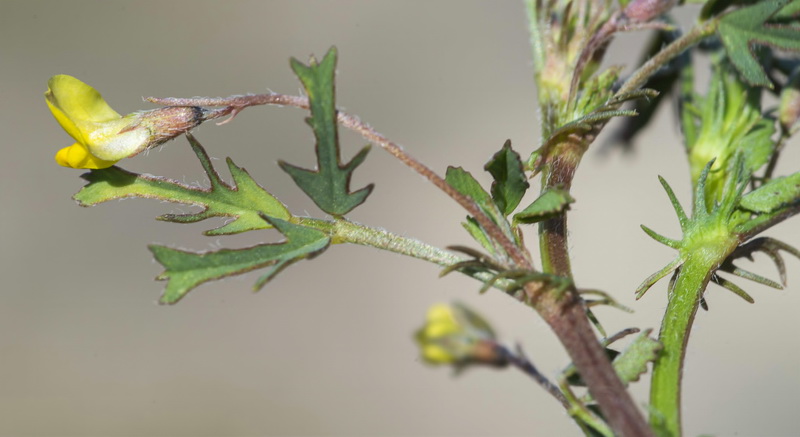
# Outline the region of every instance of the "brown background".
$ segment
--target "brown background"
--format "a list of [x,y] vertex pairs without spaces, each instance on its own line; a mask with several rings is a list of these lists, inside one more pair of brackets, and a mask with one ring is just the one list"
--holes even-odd
[[[334,43],[339,49],[338,101],[442,174],[448,164],[462,165],[488,182],[481,165],[509,137],[524,156],[540,142],[526,23],[521,2],[436,1],[432,2],[146,1],[7,1],[0,2],[0,131],[3,137],[0,272],[0,435],[413,435],[579,435],[558,405],[522,374],[476,369],[454,379],[446,369],[431,369],[420,363],[411,336],[431,303],[459,299],[481,309],[509,343],[520,341],[543,372],[552,376],[568,361],[546,326],[529,310],[497,292],[478,296],[478,283],[456,275],[439,280],[436,266],[359,247],[334,247],[318,259],[292,266],[258,295],[249,291],[256,274],[204,285],[172,308],[155,304],[163,285],[151,279],[161,271],[145,247],[150,241],[197,250],[274,240],[278,235],[262,232],[226,239],[199,236],[208,224],[185,226],[153,221],[154,216],[188,208],[137,199],[83,210],[69,198],[82,186],[78,171],[56,166],[53,153],[72,142],[51,117],[42,97],[49,75],[69,73],[96,87],[119,113],[151,108],[141,96],[217,96],[270,90],[297,94],[299,83],[288,68],[288,58],[322,54]],[[800,295],[800,262],[789,259],[790,289],[778,292],[747,284],[758,304],[752,305],[713,285],[707,294],[712,311],[699,313],[693,334],[684,384],[686,435],[784,435],[795,433],[800,389],[797,318]],[[637,311],[632,316],[612,309],[597,310],[608,329],[657,327],[666,301],[664,282],[636,303],[631,293],[642,279],[669,261],[674,254],[646,237],[637,226],[643,223],[670,236],[678,236],[677,222],[655,175],[665,175],[685,203],[689,199],[686,165],[669,107],[663,109],[663,123],[648,130],[633,155],[591,149],[576,178],[570,224],[575,274],[580,286],[605,289]],[[276,159],[312,166],[312,135],[297,109],[253,108],[225,126],[204,125],[194,133],[216,159],[231,156],[298,214],[321,215],[276,165]],[[377,182],[372,197],[351,218],[439,245],[472,244],[458,222],[465,216],[458,206],[377,147],[355,174],[354,187]],[[203,183],[202,172],[183,138],[122,164],[126,169]],[[616,63],[638,59],[639,34],[621,39],[611,52]],[[797,221],[768,232],[800,245]],[[341,135],[346,156],[351,156],[365,141],[348,133]],[[791,145],[779,174],[797,170],[797,143]],[[641,403],[646,402],[646,380],[633,389]],[[775,275],[767,260],[759,257],[756,270]]]

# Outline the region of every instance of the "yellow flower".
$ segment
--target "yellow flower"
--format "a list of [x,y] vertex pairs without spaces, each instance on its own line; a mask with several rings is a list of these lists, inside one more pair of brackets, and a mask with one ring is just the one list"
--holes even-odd
[[147,149],[158,145],[196,126],[205,120],[206,111],[198,107],[167,107],[149,111],[133,113],[123,117],[111,108],[94,88],[73,77],[66,75],[56,75],[49,79],[45,99],[52,113],[61,126],[76,142],[72,146],[61,149],[54,158],[59,165],[75,168],[98,169],[110,167],[123,158],[131,157]]
[[498,354],[495,339],[495,334],[487,322],[476,313],[458,302],[452,305],[438,304],[433,306],[428,310],[426,324],[417,331],[415,337],[424,360],[431,364],[450,364],[460,367],[470,363],[480,362],[486,364],[500,365],[505,364],[504,358]]

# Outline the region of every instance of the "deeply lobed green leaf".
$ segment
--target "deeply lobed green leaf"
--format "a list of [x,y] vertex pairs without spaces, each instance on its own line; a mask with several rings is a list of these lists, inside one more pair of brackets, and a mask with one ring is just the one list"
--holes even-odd
[[[790,3],[790,0],[770,0],[756,2],[751,6],[742,8],[726,14],[721,18],[718,27],[718,33],[730,59],[745,80],[755,86],[773,88],[771,81],[754,55],[753,50],[755,44],[764,45],[785,50],[800,51],[800,31],[797,27],[768,25],[769,21],[778,14],[780,10]],[[795,0],[790,7],[796,11],[798,1]]]
[[155,245],[149,247],[157,261],[163,265],[166,270],[156,278],[168,282],[160,301],[166,304],[174,304],[184,297],[191,290],[205,282],[266,267],[271,268],[256,283],[258,289],[289,265],[302,259],[313,257],[326,249],[330,243],[330,238],[323,232],[310,228],[293,224],[277,218],[262,216],[264,220],[269,222],[287,238],[286,242],[275,244],[262,244],[243,249],[224,249],[214,252],[196,253]]
[[183,223],[193,223],[212,217],[233,217],[232,221],[222,226],[205,232],[206,235],[225,235],[272,227],[258,215],[263,214],[287,221],[292,217],[285,205],[257,184],[246,170],[235,165],[230,159],[226,161],[234,182],[229,185],[224,182],[211,164],[208,154],[194,137],[187,133],[190,145],[200,161],[211,185],[208,189],[193,187],[166,178],[132,173],[115,166],[99,170],[93,170],[81,176],[89,182],[73,197],[82,206],[90,206],[116,199],[135,197],[159,199],[165,201],[203,207],[201,212],[186,214],[168,214],[158,217],[162,220]]
[[334,46],[318,64],[313,57],[308,67],[295,59],[291,59],[291,67],[302,83],[309,98],[311,117],[306,120],[314,132],[316,143],[315,149],[318,166],[317,170],[304,169],[279,160],[280,167],[289,174],[300,188],[324,211],[335,216],[342,216],[364,202],[374,187],[373,183],[352,193],[349,188],[352,171],[364,161],[369,150],[369,146],[363,148],[348,164],[341,164],[337,125],[334,82],[337,54]]

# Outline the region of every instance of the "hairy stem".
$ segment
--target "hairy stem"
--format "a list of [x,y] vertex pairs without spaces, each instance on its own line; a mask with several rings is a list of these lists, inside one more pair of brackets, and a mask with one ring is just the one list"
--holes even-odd
[[426,261],[445,267],[463,261],[464,259],[450,252],[415,239],[401,236],[385,230],[366,226],[343,219],[333,220],[326,220],[303,217],[293,217],[291,221],[301,225],[311,227],[327,233],[331,238],[333,243],[349,243],[373,247]]
[[[566,348],[609,423],[617,434],[627,436],[648,436],[653,434],[614,370],[597,340],[587,319],[585,310],[573,286],[561,296],[536,290],[529,292],[543,294],[541,298],[530,301],[548,322]],[[542,190],[557,188],[569,190],[577,167],[585,151],[606,123],[602,121],[594,124],[592,131],[579,136],[571,135],[552,147],[542,159],[544,163]],[[540,250],[544,272],[572,279],[567,237],[567,226],[566,213],[540,223],[539,231]],[[623,96],[638,89],[662,67],[689,47],[712,33],[716,27],[716,20],[697,26],[690,32],[668,45],[631,75],[614,97]],[[559,126],[550,126],[545,119],[543,132],[554,131]],[[533,2],[528,2],[529,15],[535,9]],[[532,31],[535,49],[539,34]],[[537,18],[531,15],[533,21]]]
[[[652,431],[616,373],[592,329],[583,304],[574,287],[572,287],[559,296],[554,293],[548,293],[533,301],[534,306],[555,332],[563,344],[611,427],[619,436],[651,436]],[[568,246],[566,213],[540,223],[539,229],[541,254],[544,272],[572,279]],[[586,138],[580,139],[572,138],[554,146],[552,156],[558,156],[543,171],[543,190],[556,187],[569,190],[578,164],[589,142]]]
[[617,92],[615,96],[620,96],[638,89],[644,85],[651,76],[674,58],[683,53],[686,49],[712,34],[716,31],[717,24],[717,20],[711,20],[707,22],[698,24],[687,33],[678,38],[666,46],[641,66],[632,74],[628,78]]
[[[291,222],[319,230],[330,236],[334,244],[348,243],[371,247],[415,258],[445,267],[464,261],[466,260],[450,252],[415,239],[401,236],[382,229],[366,226],[343,219],[329,220],[318,219],[307,217],[292,217]],[[494,278],[493,274],[486,272],[460,269],[459,272],[485,283],[491,280],[493,287],[507,293],[514,292],[513,281]]]

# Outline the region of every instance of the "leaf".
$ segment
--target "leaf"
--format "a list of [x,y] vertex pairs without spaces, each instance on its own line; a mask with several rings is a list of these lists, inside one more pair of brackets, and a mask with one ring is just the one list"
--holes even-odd
[[[615,371],[625,386],[632,382],[638,381],[639,377],[643,374],[647,372],[647,364],[656,360],[663,346],[660,342],[650,337],[651,328],[641,332],[628,346],[624,351],[618,352],[609,348],[605,348],[605,351],[610,360]],[[585,383],[579,373],[577,373],[572,363],[564,372],[568,384],[574,386],[585,386]],[[587,403],[592,401],[593,397],[587,394],[582,400]]]
[[[468,197],[476,203],[479,208],[499,227],[506,236],[513,240],[514,236],[506,219],[492,198],[481,186],[469,172],[460,167],[455,167],[449,166],[446,172],[445,181],[463,195]],[[467,221],[463,224],[466,230],[483,246],[492,253],[497,253],[497,248],[493,246],[493,240],[485,231],[473,217],[467,217]]]
[[285,236],[287,241],[275,244],[262,244],[243,249],[224,249],[214,252],[196,253],[155,245],[148,246],[155,258],[166,270],[155,279],[168,281],[160,302],[166,304],[174,304],[184,297],[192,289],[205,282],[266,267],[271,267],[257,282],[255,287],[258,289],[289,265],[302,259],[313,257],[325,250],[330,243],[330,238],[320,231],[314,229],[292,224],[286,221],[272,217],[261,216]]
[[767,118],[761,118],[755,124],[748,133],[735,143],[738,150],[741,150],[744,155],[744,166],[746,171],[751,174],[755,172],[768,163],[775,151],[776,143],[772,139],[775,132],[774,120]]
[[744,196],[739,203],[740,207],[753,212],[760,213],[770,213],[782,207],[797,203],[800,199],[800,172],[788,176],[776,178]]
[[497,250],[493,244],[491,239],[487,236],[480,224],[472,217],[467,217],[466,221],[462,223],[462,225],[470,235],[474,239],[479,243],[491,254],[496,254]]
[[656,340],[649,337],[653,329],[648,329],[641,332],[626,349],[613,360],[612,364],[617,374],[626,386],[631,382],[638,381],[639,377],[647,371],[647,363],[657,360],[659,351],[663,348],[662,344]]
[[491,188],[491,194],[494,201],[501,212],[506,216],[513,212],[521,200],[529,186],[522,165],[519,154],[511,148],[511,141],[507,140],[500,151],[496,153],[484,167],[494,178]]
[[364,202],[375,186],[371,184],[350,194],[349,186],[352,173],[364,160],[369,150],[369,146],[364,147],[348,164],[341,164],[337,125],[337,115],[335,104],[334,78],[337,56],[337,50],[333,46],[319,64],[312,56],[308,67],[294,58],[291,61],[291,67],[302,82],[310,102],[311,117],[305,120],[312,127],[316,140],[317,170],[310,170],[295,166],[283,161],[279,161],[280,167],[290,175],[298,186],[324,211],[335,216],[342,216]]
[[491,196],[487,193],[476,179],[467,171],[460,167],[449,166],[446,172],[445,181],[463,195],[468,197],[476,203],[479,208],[484,212],[496,223],[502,226],[507,223],[504,216]]
[[722,16],[717,29],[722,42],[730,59],[745,80],[752,85],[773,88],[772,83],[753,53],[753,44],[759,44],[785,50],[800,51],[800,29],[790,26],[783,26],[767,25],[767,21],[777,14],[783,7],[791,2],[787,0],[770,0],[757,2],[751,6],[738,9]]
[[514,216],[514,222],[525,223],[535,223],[544,220],[562,213],[568,209],[569,205],[575,201],[566,190],[555,188],[551,188],[542,193],[541,195],[522,211]]
[[238,233],[258,229],[271,228],[271,225],[260,217],[261,213],[283,220],[289,220],[292,216],[286,207],[276,198],[259,186],[243,168],[236,166],[228,157],[227,162],[233,181],[231,185],[226,184],[212,166],[209,157],[203,148],[192,135],[186,134],[190,144],[199,159],[211,185],[209,189],[188,186],[166,178],[132,173],[117,167],[91,171],[81,176],[88,182],[73,198],[82,206],[90,206],[116,199],[136,197],[159,199],[165,201],[203,207],[201,212],[177,215],[173,214],[162,215],[157,219],[181,223],[195,223],[211,217],[234,217],[234,220],[220,227],[206,231],[204,235],[221,235]]
[[492,217],[500,214],[499,210],[490,195],[483,189],[478,181],[467,171],[460,167],[455,167],[451,166],[447,168],[445,179],[446,182],[462,194],[470,198],[483,210]]

